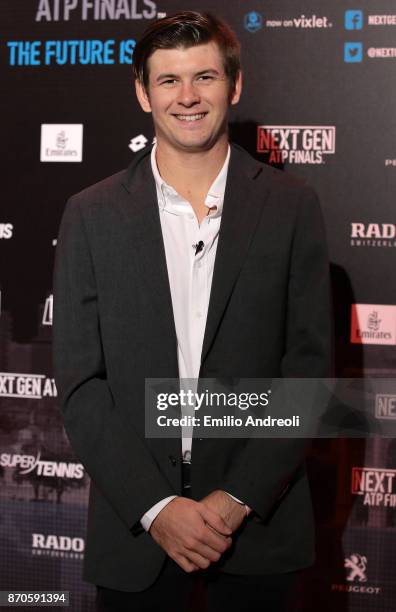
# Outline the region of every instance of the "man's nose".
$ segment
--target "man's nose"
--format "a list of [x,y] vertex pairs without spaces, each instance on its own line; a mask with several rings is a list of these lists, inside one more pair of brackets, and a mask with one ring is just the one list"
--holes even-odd
[[190,106],[199,102],[200,100],[200,96],[198,91],[194,83],[190,82],[185,82],[180,85],[178,100],[179,103],[185,106]]

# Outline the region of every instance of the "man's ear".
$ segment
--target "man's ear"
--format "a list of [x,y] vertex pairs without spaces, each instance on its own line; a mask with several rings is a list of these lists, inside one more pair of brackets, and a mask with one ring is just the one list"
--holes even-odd
[[145,88],[141,82],[139,81],[141,80],[136,79],[135,81],[135,85],[136,95],[141,107],[143,111],[148,113],[151,112],[151,107],[148,94]]
[[242,87],[242,73],[243,72],[239,71],[236,78],[235,85],[232,92],[230,96],[230,105],[234,105],[238,103],[241,95]]

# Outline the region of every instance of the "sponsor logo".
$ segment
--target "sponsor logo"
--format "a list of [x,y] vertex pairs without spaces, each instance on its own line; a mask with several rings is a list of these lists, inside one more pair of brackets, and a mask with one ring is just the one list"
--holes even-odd
[[69,124],[65,125],[49,124],[41,124],[41,137],[40,162],[82,162],[83,133],[83,124]]
[[257,151],[260,153],[269,153],[269,163],[318,164],[324,164],[324,155],[335,153],[335,142],[336,130],[334,126],[286,126],[262,125],[257,127]]
[[369,314],[367,321],[367,327],[371,330],[375,332],[379,332],[381,320],[379,318],[378,320],[378,315],[377,311],[374,311]]
[[390,305],[352,304],[351,309],[351,334],[350,339],[351,343],[360,344],[391,345],[396,345],[396,306]]
[[391,26],[396,25],[396,14],[392,14],[388,15],[369,15],[368,20],[368,24],[374,26]]
[[396,158],[392,159],[385,159],[385,163],[384,161],[386,167],[396,167]]
[[45,303],[43,313],[42,321],[42,325],[46,325],[51,326],[53,321],[53,295],[49,295],[51,296],[47,297]]
[[44,397],[57,397],[57,392],[54,378],[48,378],[44,375],[34,374],[0,373],[0,397],[31,399],[40,399]]
[[396,420],[396,394],[377,394],[375,400],[375,414],[376,418],[383,420]]
[[384,469],[365,467],[352,467],[351,494],[363,497],[363,505],[378,507],[396,507],[395,480],[396,470],[390,469]]
[[62,130],[62,131],[57,134],[56,139],[56,147],[60,149],[65,149],[68,138],[66,136],[65,131]]
[[367,567],[368,561],[366,556],[355,552],[344,559],[344,567],[347,572],[345,580],[345,583],[331,585],[331,591],[357,593],[367,595],[378,595],[381,591],[381,587],[372,585],[367,585],[368,580],[367,573]]
[[128,146],[133,152],[137,152],[145,147],[148,141],[148,140],[143,134],[139,134],[133,138],[132,137]]
[[268,19],[265,23],[266,27],[273,28],[291,28],[308,30],[306,29],[323,29],[330,28],[334,25],[329,21],[327,16],[318,16],[314,14],[307,16],[303,14],[295,18],[279,19]]
[[350,241],[351,246],[356,247],[396,247],[396,224],[386,223],[375,223],[351,222]]
[[8,239],[12,237],[13,233],[13,225],[10,223],[0,223],[0,239]]
[[356,580],[359,582],[366,582],[367,580],[366,570],[367,564],[367,557],[356,553],[344,559],[344,567],[348,569],[348,574],[346,578],[347,581],[352,582]]
[[349,63],[358,63],[362,62],[363,58],[363,44],[360,42],[344,42],[344,62]]
[[40,452],[36,457],[32,455],[26,455],[2,453],[0,456],[0,466],[10,468],[18,468],[18,474],[24,475],[34,472],[37,476],[48,477],[54,477],[68,479],[74,479],[81,480],[84,476],[84,469],[82,464],[76,463],[57,462],[53,461],[41,460]]
[[47,535],[39,533],[32,533],[32,554],[38,556],[45,556],[69,558],[79,559],[83,559],[83,553],[85,548],[85,544],[83,538],[54,535]]
[[244,15],[244,25],[245,29],[252,33],[256,32],[262,28],[262,18],[261,14],[255,11],[251,11]]
[[344,21],[345,29],[350,30],[361,30],[363,27],[363,12],[360,10],[346,10],[345,13],[345,17]]
[[68,21],[76,17],[82,21],[91,20],[135,20],[159,18],[165,14],[157,12],[156,3],[151,0],[43,0],[39,0],[38,6],[35,17],[35,21]]

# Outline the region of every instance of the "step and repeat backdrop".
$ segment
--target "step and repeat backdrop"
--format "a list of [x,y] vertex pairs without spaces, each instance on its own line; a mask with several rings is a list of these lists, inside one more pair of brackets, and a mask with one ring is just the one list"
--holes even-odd
[[[396,299],[396,218],[394,198],[396,183],[396,6],[393,0],[322,1],[306,0],[223,0],[195,2],[175,0],[2,0],[1,9],[2,36],[0,54],[3,87],[0,99],[2,166],[0,232],[0,590],[69,590],[72,611],[94,611],[95,588],[81,581],[89,478],[70,448],[62,426],[51,362],[52,276],[58,228],[67,197],[126,166],[154,138],[150,118],[141,112],[134,96],[132,69],[134,43],[148,23],[181,9],[210,10],[229,21],[241,41],[245,92],[231,116],[231,137],[257,158],[307,180],[319,193],[327,228],[334,300],[335,374],[340,377],[389,380],[383,392],[373,393],[373,414],[380,424],[396,418]],[[317,561],[300,588],[299,610],[378,611],[396,611],[396,440],[380,437],[316,440],[308,462],[317,523]]]

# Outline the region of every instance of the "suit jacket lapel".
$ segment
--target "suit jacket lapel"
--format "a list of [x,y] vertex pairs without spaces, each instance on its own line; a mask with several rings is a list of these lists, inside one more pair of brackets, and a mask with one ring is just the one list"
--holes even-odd
[[123,184],[129,195],[120,202],[132,252],[127,256],[132,256],[141,278],[141,282],[145,284],[151,299],[151,304],[158,314],[156,323],[163,328],[163,350],[172,354],[172,362],[177,364],[177,342],[164,244],[161,228],[155,184],[150,165],[150,150],[145,150],[143,154],[138,156],[128,170],[127,177]]
[[224,311],[244,261],[248,249],[261,214],[263,203],[267,197],[268,187],[263,188],[259,191],[254,181],[261,173],[261,165],[250,157],[241,149],[234,145],[232,147],[219,236],[207,319],[201,358],[201,366],[207,357],[213,342]]

